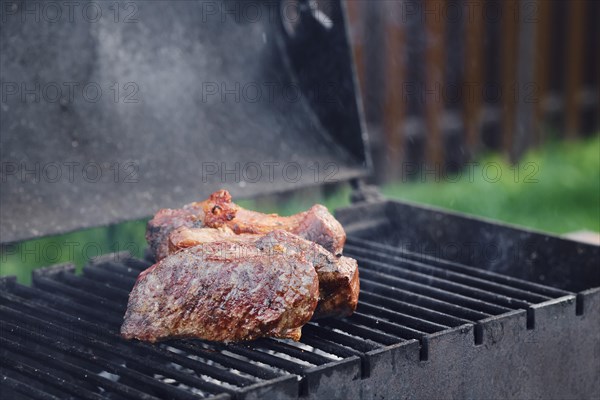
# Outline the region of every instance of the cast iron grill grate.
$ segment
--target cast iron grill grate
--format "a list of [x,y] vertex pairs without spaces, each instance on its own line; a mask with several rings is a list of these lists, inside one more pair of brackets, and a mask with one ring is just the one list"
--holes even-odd
[[56,266],[34,272],[32,287],[22,286],[7,278],[3,280],[4,290],[0,291],[2,392],[12,398],[142,399],[251,398],[271,395],[295,397],[310,394],[323,377],[337,372],[352,380],[369,377],[378,356],[388,349],[409,343],[420,347],[420,360],[428,360],[429,341],[436,333],[473,326],[475,345],[482,343],[481,321],[517,310],[527,310],[527,328],[534,328],[536,316],[530,306],[574,294],[566,291],[439,259],[419,255],[355,237],[349,237],[344,253],[359,260],[361,279],[361,295],[357,311],[352,317],[311,322],[304,327],[301,343],[266,338],[250,343],[225,345],[194,340],[179,340],[153,345],[122,340],[118,335],[129,293],[139,272],[152,265],[149,261],[132,258],[121,253],[99,258],[85,267],[82,275],[75,275],[73,266]]

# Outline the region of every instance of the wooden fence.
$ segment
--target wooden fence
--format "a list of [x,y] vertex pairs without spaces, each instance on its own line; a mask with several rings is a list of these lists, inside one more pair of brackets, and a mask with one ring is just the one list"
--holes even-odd
[[397,178],[406,162],[449,170],[456,169],[483,149],[489,148],[503,152],[514,162],[529,148],[547,140],[550,133],[562,138],[574,138],[599,131],[600,82],[600,0],[347,0],[350,32],[372,144],[378,181]]

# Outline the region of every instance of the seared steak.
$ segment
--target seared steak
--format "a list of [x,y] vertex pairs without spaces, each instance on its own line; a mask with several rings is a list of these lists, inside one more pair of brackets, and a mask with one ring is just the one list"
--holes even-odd
[[319,281],[319,302],[314,317],[345,316],[352,314],[355,310],[357,305],[359,292],[359,274],[356,260],[348,257],[336,257],[319,245],[285,231],[276,230],[266,235],[258,235],[244,234],[236,235],[226,228],[217,229],[180,227],[172,232],[169,238],[169,251],[173,253],[203,243],[218,242],[222,243],[228,241],[237,243],[252,244],[263,249],[279,248],[287,254],[303,254],[314,267],[317,273]]
[[228,241],[218,241],[194,246],[167,257],[140,274],[130,295],[121,333],[124,338],[154,342],[174,338],[197,338],[214,341],[233,341],[250,340],[267,336],[299,340],[301,333],[301,328],[313,315],[319,297],[317,273],[303,252],[290,253],[276,245],[243,243]]

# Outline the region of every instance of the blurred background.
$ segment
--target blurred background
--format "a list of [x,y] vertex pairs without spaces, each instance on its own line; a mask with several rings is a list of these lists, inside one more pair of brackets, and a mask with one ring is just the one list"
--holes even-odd
[[557,0],[425,0],[421,1],[348,1],[354,51],[375,163],[377,183],[387,182],[412,172],[397,167],[403,163],[428,164],[438,171],[455,171],[484,152],[495,151],[516,164],[527,151],[557,140],[575,140],[592,136],[598,132],[600,57],[600,2],[584,0],[565,1]]
[[[349,28],[373,160],[372,182],[386,197],[433,205],[557,234],[585,231],[588,240],[595,241],[600,227],[600,28],[600,2],[593,0],[468,0],[370,1],[348,0],[347,5]],[[4,246],[1,250],[1,275],[17,275],[20,282],[29,283],[32,268],[71,261],[80,267],[91,258],[109,252],[128,251],[140,257],[146,245],[144,238],[146,219],[91,229]],[[286,215],[300,211],[319,201],[332,210],[350,204],[351,188],[345,184],[331,184],[325,187],[307,189],[283,195],[240,200],[242,206]],[[328,14],[328,0],[309,2],[315,13]]]

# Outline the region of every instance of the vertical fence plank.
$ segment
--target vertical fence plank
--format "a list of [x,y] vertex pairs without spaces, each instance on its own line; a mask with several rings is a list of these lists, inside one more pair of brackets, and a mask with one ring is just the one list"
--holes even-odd
[[444,155],[443,163],[440,167],[440,172],[447,173],[454,173],[460,171],[465,161],[469,156],[466,146],[464,113],[465,107],[465,97],[462,92],[462,87],[465,77],[465,60],[466,43],[464,39],[465,23],[463,0],[446,0],[445,7],[441,10],[445,23],[444,32],[442,36],[444,51],[443,67],[444,73],[444,84],[442,91],[443,109],[441,123],[441,132]]
[[552,1],[544,0],[538,0],[537,5],[539,15],[536,32],[535,74],[536,77],[535,82],[538,94],[534,112],[535,113],[534,120],[533,143],[538,146],[544,141],[545,137],[544,133],[545,129],[545,116],[543,104],[546,100],[549,93],[549,87],[550,69],[552,64],[550,61],[550,54],[551,36],[553,12]]
[[595,95],[593,110],[591,113],[592,117],[591,129],[595,134],[600,134],[600,51],[593,51],[600,48],[600,26],[597,21],[600,21],[600,2],[594,1],[592,4],[592,10],[590,13],[590,26],[593,32],[590,41],[591,43],[589,48],[593,55],[590,64],[591,76],[590,81],[592,90]]
[[502,77],[503,67],[501,63],[502,57],[501,47],[503,30],[502,3],[499,1],[494,1],[486,0],[484,13],[485,19],[484,33],[485,37],[484,47],[485,67],[484,71],[483,104],[481,138],[482,146],[494,150],[501,150],[503,145],[502,140],[502,118],[503,114],[502,109],[503,102],[502,93]]
[[361,94],[365,95],[366,87],[365,54],[364,55],[365,37],[364,31],[365,27],[365,19],[363,13],[364,1],[354,0],[346,1],[346,4],[349,21],[348,21],[351,38],[351,43]]
[[426,30],[424,26],[423,1],[404,0],[403,5],[403,19],[407,44],[406,53],[406,69],[405,92],[406,114],[403,126],[404,143],[403,180],[412,179],[417,177],[426,157],[426,145],[428,138],[426,131],[424,114],[425,102],[424,96],[425,78],[425,60],[424,56],[427,45]]
[[425,64],[425,124],[427,129],[426,142],[426,156],[427,162],[437,168],[441,166],[444,160],[444,142],[442,136],[441,118],[444,110],[444,100],[442,96],[442,90],[445,84],[444,80],[445,74],[445,19],[443,11],[446,4],[446,0],[424,0],[423,10],[425,22],[426,35]]
[[566,39],[568,26],[567,25],[566,17],[568,6],[568,2],[558,1],[548,1],[551,10],[550,21],[551,27],[549,31],[550,39],[551,44],[547,61],[549,64],[547,94],[543,105],[543,111],[549,127],[556,128],[556,133],[561,135],[564,134],[565,83],[565,79]]
[[582,105],[582,109],[583,119],[581,129],[582,133],[587,134],[600,133],[600,29],[600,2],[593,0],[588,0],[586,11],[585,25],[584,60],[584,97]]
[[516,73],[517,43],[518,39],[517,34],[518,30],[516,17],[517,13],[518,0],[505,0],[502,4],[502,13],[500,43],[501,47],[501,59],[502,117],[502,146],[505,153],[510,154],[513,144],[513,135],[515,123],[515,112],[516,108],[515,95],[517,90],[516,81]]
[[463,96],[466,144],[471,154],[474,153],[479,145],[482,113],[482,90],[484,83],[484,33],[485,33],[483,16],[485,0],[472,0],[466,3],[466,11],[464,16],[465,26],[465,49],[464,74],[465,80]]
[[581,116],[580,95],[582,87],[583,75],[583,51],[585,10],[587,1],[583,0],[573,0],[568,3],[567,53],[566,62],[566,110],[565,123],[566,137],[573,138],[579,133]]
[[390,174],[388,178],[397,178],[400,171],[400,163],[403,158],[404,133],[402,129],[402,124],[406,114],[406,105],[403,98],[403,85],[406,78],[406,52],[405,33],[402,18],[402,3],[398,1],[386,1],[382,4],[385,15],[384,22],[384,61],[383,65],[384,71],[385,87],[383,107],[383,128],[387,146],[387,156]]
[[519,0],[517,8],[517,24],[518,28],[517,51],[517,56],[515,60],[517,67],[517,72],[515,100],[516,105],[515,116],[515,123],[510,154],[511,160],[516,163],[531,145],[535,124],[535,102],[539,101],[537,84],[534,79],[534,66],[536,42],[536,31],[539,20],[538,0]]

